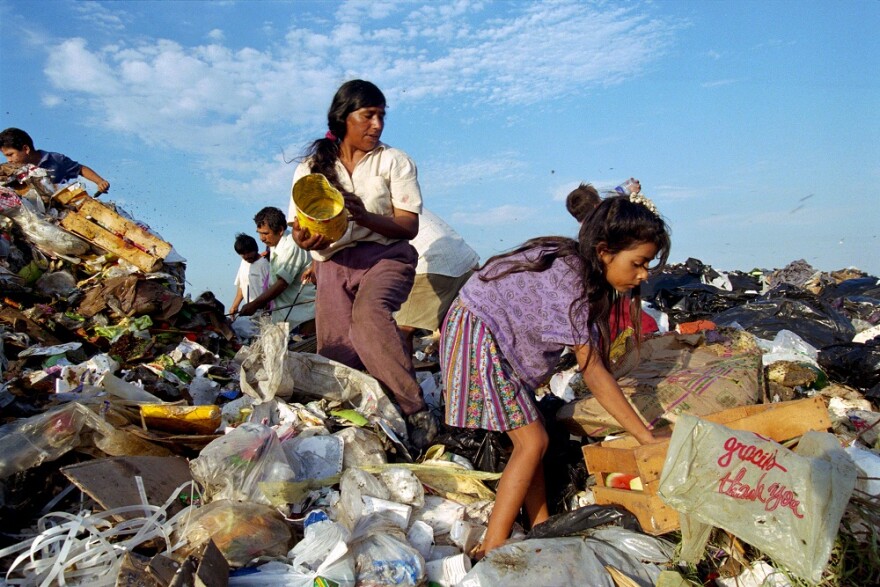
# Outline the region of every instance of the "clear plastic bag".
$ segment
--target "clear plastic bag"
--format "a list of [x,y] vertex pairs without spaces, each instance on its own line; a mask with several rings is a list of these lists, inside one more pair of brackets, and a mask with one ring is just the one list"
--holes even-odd
[[255,340],[241,366],[240,381],[242,392],[256,399],[258,403],[266,402],[276,398],[289,399],[293,392],[294,380],[288,358],[288,342],[290,325],[286,322],[272,323],[267,319],[260,319],[260,336]]
[[392,585],[403,587],[415,587],[422,584],[426,577],[425,562],[422,556],[418,551],[403,540],[398,539],[390,534],[373,532],[352,544],[356,566],[358,587],[385,587]]
[[292,481],[294,476],[274,430],[261,424],[245,423],[224,436],[214,440],[203,449],[198,457],[189,463],[193,477],[204,487],[207,501],[224,499],[248,501],[265,504],[271,503],[258,485],[263,482]]
[[28,241],[46,252],[72,256],[82,256],[90,250],[90,244],[75,235],[52,223],[42,218],[27,205],[19,201],[19,205],[4,206],[0,212],[14,221],[25,235]]
[[291,534],[289,527],[280,514],[269,506],[253,503],[224,500],[218,500],[204,506],[192,509],[186,514],[180,516],[175,534],[180,540],[185,540],[192,549],[196,550],[211,539],[232,567],[244,566],[258,556],[282,556],[288,551]]
[[54,460],[81,444],[80,432],[89,418],[95,415],[87,408],[75,401],[52,409],[42,414],[21,420],[0,427],[0,453],[4,456],[0,461],[0,480],[15,473],[38,466],[44,462]]

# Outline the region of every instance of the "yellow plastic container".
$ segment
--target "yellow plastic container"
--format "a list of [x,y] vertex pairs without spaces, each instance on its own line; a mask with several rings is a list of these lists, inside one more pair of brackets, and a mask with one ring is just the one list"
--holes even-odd
[[322,174],[309,174],[299,179],[295,184],[292,191],[292,196],[300,227],[305,228],[312,234],[318,234],[322,235],[331,242],[335,242],[345,233],[348,223],[347,216],[344,205],[344,200],[340,192],[330,184]]
[[140,410],[144,424],[148,427],[168,432],[206,434],[213,434],[221,424],[221,408],[215,405],[199,406],[156,404],[140,404]]

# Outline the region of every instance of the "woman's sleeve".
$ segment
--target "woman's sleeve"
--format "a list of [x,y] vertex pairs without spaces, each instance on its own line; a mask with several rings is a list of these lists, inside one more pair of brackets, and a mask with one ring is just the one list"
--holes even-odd
[[394,158],[391,166],[390,177],[390,186],[392,205],[396,208],[419,214],[422,210],[422,198],[417,176],[417,167],[413,160],[407,155],[401,151],[395,149]]
[[296,209],[294,205],[292,196],[293,190],[293,185],[302,177],[311,173],[308,161],[303,161],[296,167],[291,184],[291,189],[288,195],[288,204],[287,221],[292,223],[296,215]]

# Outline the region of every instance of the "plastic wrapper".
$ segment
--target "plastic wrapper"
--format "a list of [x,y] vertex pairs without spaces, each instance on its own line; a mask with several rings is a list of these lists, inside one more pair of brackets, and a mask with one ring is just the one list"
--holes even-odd
[[399,539],[390,534],[374,532],[363,538],[354,542],[352,549],[356,562],[357,580],[358,587],[386,587],[390,585],[402,587],[415,587],[422,584],[426,577],[425,562],[421,554],[404,540]]
[[260,482],[292,481],[294,476],[275,432],[269,427],[252,423],[244,423],[224,436],[214,440],[203,449],[198,457],[189,463],[193,478],[204,486],[206,500],[242,500],[265,504],[271,503],[260,488]]
[[340,483],[340,500],[337,506],[337,518],[349,531],[353,531],[361,517],[364,509],[363,496],[368,496],[386,500],[390,499],[390,493],[385,485],[374,476],[360,469],[348,469],[342,476]]
[[258,403],[269,401],[275,398],[289,399],[293,392],[294,381],[288,358],[288,341],[290,325],[286,322],[273,323],[262,319],[261,324],[260,335],[250,348],[247,356],[241,366],[240,380],[242,392],[256,399]]
[[44,462],[54,460],[82,444],[80,434],[88,419],[94,415],[88,408],[76,402],[72,402],[29,418],[19,420],[0,427],[0,453],[3,457],[0,461],[0,480],[15,473],[38,466]]
[[339,475],[342,471],[343,461],[343,440],[337,436],[327,435],[300,436],[282,441],[281,446],[295,474],[295,481],[314,480],[320,480]]
[[231,566],[236,567],[244,566],[258,556],[282,556],[287,553],[291,536],[289,527],[280,514],[272,508],[261,504],[223,500],[218,500],[204,506],[191,509],[188,514],[182,515],[177,525],[176,537],[187,542],[192,549],[196,550],[209,540],[213,540],[217,547]]
[[343,470],[351,468],[372,465],[379,465],[387,463],[387,457],[380,439],[374,432],[357,427],[346,427],[333,434],[344,441],[343,455]]
[[322,398],[348,404],[371,421],[382,419],[388,423],[399,438],[407,439],[406,425],[399,411],[388,397],[377,380],[365,373],[316,354],[289,352],[288,358],[296,393],[306,397]]
[[835,437],[827,433],[807,432],[801,439],[795,453],[779,444],[751,432],[734,430],[690,416],[682,416],[675,426],[661,476],[658,494],[662,500],[682,514],[682,528],[691,527],[701,541],[705,535],[699,526],[715,526],[725,529],[764,552],[796,574],[811,581],[819,581],[830,555],[840,521],[854,487],[856,474],[854,465]]
[[424,488],[416,475],[410,470],[400,467],[393,467],[382,471],[379,475],[380,480],[385,484],[389,491],[390,495],[390,500],[410,505],[420,509],[424,504]]
[[12,219],[18,226],[30,242],[46,252],[72,256],[80,256],[86,254],[90,249],[90,244],[58,226],[42,218],[27,205],[20,200],[16,203],[12,197],[6,197],[0,205],[0,213]]

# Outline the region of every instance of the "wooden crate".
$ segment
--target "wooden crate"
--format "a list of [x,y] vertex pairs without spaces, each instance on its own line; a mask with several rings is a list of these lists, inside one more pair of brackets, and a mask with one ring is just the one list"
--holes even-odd
[[120,216],[113,210],[91,197],[77,183],[54,194],[53,198],[61,203],[74,208],[61,220],[61,226],[99,247],[131,263],[146,273],[157,271],[161,266],[164,258],[171,250],[171,245],[129,220]]
[[[588,472],[596,475],[597,483],[593,490],[597,505],[620,505],[635,515],[646,533],[654,535],[664,534],[679,528],[678,513],[660,500],[657,492],[669,441],[647,445],[639,445],[634,438],[628,436],[582,447]],[[824,400],[817,396],[812,398],[785,402],[737,407],[706,416],[702,419],[724,425],[737,430],[749,430],[778,442],[782,442],[799,436],[809,430],[825,431],[831,426]],[[607,475],[614,472],[640,476],[644,488],[641,492],[604,487]]]

